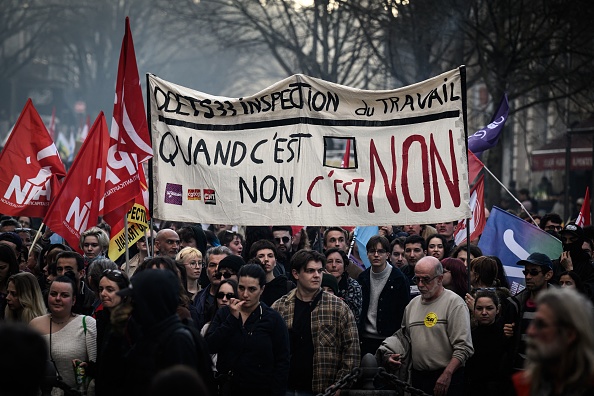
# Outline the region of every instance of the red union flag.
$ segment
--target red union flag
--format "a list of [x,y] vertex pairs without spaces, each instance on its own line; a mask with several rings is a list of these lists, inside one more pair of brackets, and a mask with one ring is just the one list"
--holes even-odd
[[152,149],[149,136],[142,94],[129,21],[126,17],[125,32],[122,44],[119,62],[112,124],[111,128],[106,180],[104,220],[113,226],[120,221],[132,206],[135,200],[142,192],[140,176],[138,171],[139,163],[145,162],[152,157]]
[[0,213],[16,216],[24,215],[34,217],[44,217],[55,193],[57,193],[59,186],[58,180],[64,177],[66,172],[55,145],[50,136],[43,122],[34,107],[32,101],[28,99],[10,135],[4,148],[0,154]]
[[[469,205],[472,212],[472,217],[469,222],[470,230],[470,237],[471,241],[479,237],[483,231],[486,223],[484,208],[484,176],[483,172],[484,164],[468,149],[469,182],[472,186],[470,193],[470,200]],[[459,221],[454,231],[454,238],[456,245],[462,244],[466,239],[467,234],[466,229],[466,220],[464,219]]]
[[108,130],[103,112],[101,112],[90,129],[88,137],[83,144],[56,197],[53,201],[44,220],[45,224],[53,231],[64,238],[70,246],[80,252],[79,243],[80,234],[90,227],[96,225],[98,218],[101,214],[105,187],[105,171],[107,159],[108,142]]
[[591,221],[590,200],[589,187],[587,187],[583,203],[576,222],[577,225],[583,228],[583,227],[591,225]]

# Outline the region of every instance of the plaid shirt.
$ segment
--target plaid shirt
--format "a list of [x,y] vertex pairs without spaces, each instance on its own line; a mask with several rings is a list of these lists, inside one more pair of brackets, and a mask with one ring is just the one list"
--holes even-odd
[[[360,350],[357,326],[353,315],[349,307],[339,298],[331,294],[323,292],[322,296],[311,314],[311,327],[314,349],[312,390],[316,393],[321,393],[329,386],[336,382],[360,364]],[[285,321],[289,330],[291,330],[293,323],[296,293],[296,288],[275,302],[272,306],[281,316]]]

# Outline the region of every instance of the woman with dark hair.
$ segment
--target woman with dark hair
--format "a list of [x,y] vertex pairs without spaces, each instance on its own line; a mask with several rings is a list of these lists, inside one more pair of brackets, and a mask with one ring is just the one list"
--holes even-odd
[[446,257],[449,257],[449,245],[446,239],[443,235],[439,234],[433,234],[426,238],[427,254],[428,255],[435,257],[440,261]]
[[460,259],[452,258],[446,258],[441,261],[444,269],[443,286],[457,294],[463,299],[468,291],[468,279],[466,267]]
[[565,288],[574,288],[583,295],[588,296],[583,282],[577,273],[573,271],[565,271],[559,274],[559,283],[560,287]]
[[233,253],[235,255],[241,256],[242,254],[244,241],[242,235],[236,232],[228,230],[222,230],[217,235],[218,239],[221,245],[229,248]]
[[361,286],[355,279],[350,278],[346,270],[350,262],[346,254],[342,249],[336,248],[332,248],[325,251],[325,255],[327,260],[325,268],[327,272],[335,277],[338,283],[338,292],[337,296],[344,300],[351,310],[352,311],[356,321],[358,322],[362,310],[363,298]]
[[107,258],[102,257],[98,257],[89,264],[86,271],[86,282],[89,287],[95,295],[96,299],[93,305],[93,311],[98,308],[101,304],[101,298],[99,289],[100,285],[100,281],[103,276],[104,271],[109,269],[111,270],[115,270],[119,269],[117,265],[112,261]]
[[500,287],[498,263],[495,256],[481,256],[473,259],[470,263],[471,287],[471,293],[466,294],[465,300],[471,312],[475,304],[475,299],[474,295],[477,291],[486,290],[496,291],[505,311],[507,307],[507,298],[511,295],[509,291],[506,287]]
[[509,391],[511,384],[508,373],[509,369],[506,364],[508,351],[509,353],[512,340],[505,336],[502,329],[500,300],[496,292],[492,290],[479,290],[476,294],[476,299],[471,311],[476,325],[472,330],[472,338],[474,349],[474,355],[466,362],[465,369],[466,394],[470,396],[498,396],[510,394]]
[[[216,289],[215,296],[215,304],[211,307],[214,312],[209,316],[213,318],[219,308],[229,305],[231,299],[238,299],[238,286],[237,282],[233,279],[223,279],[220,283]],[[200,332],[203,337],[205,336],[210,326],[211,322],[207,322],[202,328]],[[217,372],[216,371],[217,358],[217,354],[211,354],[211,358],[213,363],[213,371]]]
[[229,305],[220,308],[211,323],[206,335],[209,351],[218,354],[217,365],[218,372],[228,374],[227,385],[229,395],[243,394],[256,395],[285,395],[288,378],[290,357],[288,331],[284,321],[278,313],[259,301],[267,278],[264,271],[258,264],[247,264],[240,268],[238,274],[239,280],[238,285],[239,299],[231,298]]
[[454,249],[450,255],[450,257],[455,258],[462,260],[466,268],[470,261],[475,258],[483,255],[481,250],[478,246],[470,244],[471,245],[463,244],[458,246]]
[[[114,383],[113,378],[119,374],[114,372],[121,371],[122,367],[111,367],[114,365],[106,363],[115,360],[110,357],[116,355],[120,352],[121,338],[119,335],[113,336],[113,332],[111,322],[111,314],[115,308],[126,301],[127,297],[122,297],[117,294],[119,291],[129,287],[130,283],[129,279],[125,272],[111,268],[103,271],[99,281],[98,294],[100,296],[101,304],[95,311],[94,316],[96,320],[97,334],[97,356],[96,365],[88,374],[95,377],[96,387],[95,391],[97,396],[113,394],[112,384]],[[98,265],[97,260],[90,265]],[[109,356],[106,360],[103,358]]]
[[[78,291],[77,285],[73,273],[69,271],[63,275],[56,278],[51,284],[48,298],[49,314],[37,317],[30,322],[31,326],[42,334],[48,345],[50,358],[56,371],[57,377],[71,388],[77,388],[73,367],[73,361],[91,362],[96,360],[97,344],[95,319],[89,316],[77,315],[72,312]],[[55,394],[62,394],[54,388]]]
[[496,256],[486,256],[491,258],[496,261],[497,267],[497,274],[498,286],[504,288],[509,289],[510,287],[504,267],[502,261]]
[[8,288],[9,278],[13,275],[19,273],[19,264],[13,249],[9,246],[4,244],[0,244],[0,319],[4,318],[4,316],[6,305],[6,299],[8,292]]

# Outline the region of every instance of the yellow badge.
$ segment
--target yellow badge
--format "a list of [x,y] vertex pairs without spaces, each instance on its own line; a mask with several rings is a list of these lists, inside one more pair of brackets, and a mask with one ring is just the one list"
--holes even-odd
[[436,325],[438,318],[436,314],[432,312],[431,312],[427,314],[424,320],[424,322],[425,326],[430,328]]

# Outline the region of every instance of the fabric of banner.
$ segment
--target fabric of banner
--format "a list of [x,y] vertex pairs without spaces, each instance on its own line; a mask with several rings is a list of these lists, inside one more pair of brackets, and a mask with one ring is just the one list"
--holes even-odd
[[66,172],[58,151],[43,122],[30,99],[28,99],[4,147],[0,153],[0,213],[15,216],[45,217],[51,201],[59,189],[59,180],[65,176]]
[[526,259],[530,254],[536,252],[546,254],[551,260],[558,259],[562,252],[562,242],[538,227],[519,218],[499,208],[494,206],[492,210],[478,245],[484,255],[493,255],[499,257],[503,264],[510,282],[524,284],[523,266],[517,266],[516,263],[520,260]]
[[105,190],[105,174],[109,137],[104,114],[101,112],[90,129],[89,134],[76,157],[56,197],[52,202],[44,221],[47,226],[53,231],[64,238],[72,248],[82,253],[79,244],[80,234],[92,226],[96,225],[99,217],[102,213],[103,198]]
[[[415,85],[391,91],[366,91],[342,86],[302,75],[291,76],[250,97],[230,98],[209,95],[165,81],[150,74],[148,79],[150,123],[155,154],[153,165],[153,186],[154,216],[167,220],[227,224],[264,225],[296,224],[323,225],[338,223],[360,225],[432,223],[470,217],[467,165],[465,151],[463,72],[457,69]],[[336,140],[350,139],[351,156],[348,168],[340,168],[345,152]]]

